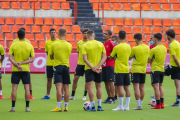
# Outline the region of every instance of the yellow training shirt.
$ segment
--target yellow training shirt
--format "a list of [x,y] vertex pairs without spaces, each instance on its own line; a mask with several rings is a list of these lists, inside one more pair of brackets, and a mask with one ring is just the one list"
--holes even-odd
[[[0,53],[1,57],[3,55],[5,55],[5,53],[4,49],[2,45],[0,45]],[[0,62],[0,66],[1,68],[1,64]]]
[[[19,38],[18,38],[14,40],[13,39],[13,43],[20,41],[19,40]],[[29,43],[31,42],[29,40],[25,38],[25,40],[28,44]]]
[[130,58],[133,58],[133,62],[131,68],[131,73],[144,73],[145,75],[146,71],[146,68],[149,55],[150,51],[150,49],[147,45],[143,44],[141,44],[132,48]]
[[50,48],[53,42],[54,43],[58,41],[57,37],[56,40],[52,41],[51,39],[47,40],[45,44],[45,50],[47,53],[47,64],[45,65],[49,66],[53,66],[54,62],[55,61],[50,59],[50,53],[49,55]]
[[50,51],[49,52],[50,55],[54,55],[54,62],[53,67],[61,65],[65,66],[70,67],[69,62],[69,58],[71,54],[72,49],[72,45],[65,40],[58,40],[57,42],[52,44],[51,47]]
[[[18,41],[14,43],[13,43],[10,48],[9,53],[9,55],[14,55],[14,59],[16,62],[20,62],[25,61],[29,59],[29,57],[33,57],[35,56],[34,54],[34,50],[33,46],[25,41]],[[27,71],[28,72],[30,71],[30,67],[29,62],[28,64],[24,64],[20,65],[23,69],[23,71]],[[13,65],[12,71],[15,72],[19,72],[18,68]]]
[[172,55],[176,55],[177,58],[180,63],[180,45],[178,41],[174,40],[170,43],[169,49],[170,55],[170,65],[175,67],[179,67],[178,66],[175,62]]
[[[104,45],[100,42],[95,40],[90,40],[90,41],[83,45],[82,52],[83,56],[85,54],[87,55],[87,59],[91,64],[92,66],[96,66],[100,63],[102,56],[103,53],[107,53],[106,52]],[[86,63],[85,65],[85,70],[91,69]],[[102,67],[98,68],[101,69],[101,68]]]
[[78,42],[77,45],[78,59],[78,65],[85,65],[83,58],[82,49],[83,45],[89,41],[84,42],[83,40],[82,40]]
[[113,72],[118,73],[129,73],[129,65],[128,61],[131,53],[131,47],[126,43],[120,43],[119,45],[115,46],[110,56],[113,57],[116,55],[117,55],[117,59],[115,61],[115,71]]

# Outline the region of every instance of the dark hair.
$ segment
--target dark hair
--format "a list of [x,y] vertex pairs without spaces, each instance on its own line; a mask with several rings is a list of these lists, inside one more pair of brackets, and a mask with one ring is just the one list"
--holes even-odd
[[167,36],[170,36],[171,38],[175,38],[175,33],[174,29],[167,29],[166,32]]
[[22,26],[19,30],[21,29],[25,31],[25,28],[23,27]]
[[88,36],[92,36],[94,33],[94,31],[93,30],[89,30],[87,33]]
[[108,28],[107,30],[104,30],[108,32],[108,36],[109,34],[111,37],[112,33]]
[[112,36],[112,38],[115,38],[113,39],[118,40],[118,37],[116,36]]
[[50,30],[50,34],[51,32],[52,31],[56,31],[56,29],[52,28]]
[[25,31],[23,29],[19,29],[18,33],[17,31],[18,37],[20,39],[24,39],[25,37]]
[[162,34],[160,33],[156,33],[154,36],[154,38],[157,38],[159,42],[160,41],[162,40]]
[[82,33],[90,31],[88,30],[90,29],[86,28],[82,30]]
[[61,36],[65,36],[66,34],[66,29],[64,28],[60,28],[59,31],[59,35]]
[[126,37],[126,32],[124,30],[120,30],[122,31],[119,31],[119,38],[121,39],[125,39]]
[[137,33],[134,35],[134,39],[137,39],[138,41],[142,41],[142,34],[141,33]]

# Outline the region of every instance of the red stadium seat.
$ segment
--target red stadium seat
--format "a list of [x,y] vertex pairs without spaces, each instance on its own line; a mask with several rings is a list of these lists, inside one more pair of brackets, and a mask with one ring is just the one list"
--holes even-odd
[[131,11],[132,9],[131,8],[131,4],[127,3],[124,3],[123,6],[123,10],[127,11]]
[[5,19],[5,23],[9,25],[13,25],[14,23],[14,18],[10,17],[6,17]]
[[153,25],[156,26],[162,26],[162,23],[161,19],[153,19]]
[[0,33],[0,41],[4,41],[3,34]]
[[25,28],[26,32],[27,33],[31,33],[31,31],[30,26],[20,26],[24,28]]
[[123,27],[123,30],[128,34],[132,34],[131,27]]
[[60,7],[60,3],[56,3],[55,2],[51,3],[52,5],[52,9],[58,10],[62,9]]
[[51,8],[50,7],[50,3],[46,2],[45,3],[41,3],[41,8],[46,10],[50,10]]
[[34,49],[38,49],[38,46],[36,41],[32,41],[31,44],[34,48]]
[[115,21],[115,25],[119,26],[123,26],[124,24],[123,23],[123,19],[121,18],[116,18]]
[[4,25],[2,26],[1,27],[1,32],[6,33],[6,32],[10,32],[10,26]]
[[35,24],[38,25],[43,25],[43,18],[35,18],[34,21],[35,19]]
[[180,19],[173,19],[173,26],[180,26]]
[[169,50],[169,46],[168,43],[163,43],[161,44],[165,46],[167,50]]
[[128,26],[132,26],[133,24],[133,19],[124,19],[124,24]]
[[99,2],[110,2],[107,0],[99,0]]
[[134,35],[126,35],[126,38],[128,42],[135,42],[134,37]]
[[57,34],[60,28],[60,26],[52,26],[52,29],[53,27],[56,31]]
[[28,25],[33,25],[34,24],[33,19],[34,18],[25,18],[25,24]]
[[115,25],[114,24],[114,19],[112,18],[106,18],[105,20],[105,24],[111,26]]
[[152,26],[152,19],[144,19],[144,25],[147,26]]
[[90,3],[97,2],[99,2],[99,0],[89,0]]
[[151,5],[149,4],[142,4],[142,10],[147,11],[151,11]]
[[2,25],[6,24],[4,22],[4,18],[0,18],[0,24]]
[[[45,39],[47,40],[51,39],[51,38],[50,34],[45,34]],[[59,37],[58,36],[58,38],[59,38]]]
[[18,29],[19,31],[20,26],[12,26],[11,28],[11,32],[17,33]]
[[15,24],[19,25],[23,25],[24,23],[23,18],[15,18]]
[[40,28],[40,26],[32,26],[32,32],[35,33],[41,33]]
[[162,10],[165,11],[171,11],[171,4],[162,4]]
[[77,42],[70,42],[71,46],[72,44],[72,49],[77,49]]
[[32,9],[30,7],[30,3],[28,2],[22,2],[21,4],[21,8],[24,9]]
[[54,25],[63,25],[62,20],[62,18],[54,18]]
[[171,23],[171,19],[163,19],[163,26],[171,26],[172,24]]
[[[35,9],[42,9],[40,7],[40,3],[38,2],[36,2],[35,5]],[[32,9],[34,9],[34,3],[32,3],[31,6]]]
[[133,4],[133,10],[138,11],[140,10],[140,4]]
[[81,33],[81,29],[80,26],[72,26],[72,33]]
[[71,30],[70,26],[61,26],[66,29],[67,33],[71,33]]
[[66,37],[66,41],[69,41],[74,42],[75,41],[74,38],[74,34],[67,34]]
[[79,41],[83,39],[83,35],[81,34],[76,34],[76,41]]
[[26,38],[31,41],[34,41],[34,34],[26,34]]
[[7,43],[5,47],[5,42],[4,41],[0,41],[0,44],[4,47],[2,48],[7,48]]
[[157,3],[159,1],[155,0],[149,0],[149,3]]
[[129,2],[137,2],[137,0],[129,0]]
[[50,27],[51,26],[42,26],[42,32],[45,33],[49,33]]
[[109,0],[110,3],[117,2],[120,0]]
[[179,41],[180,43],[180,35],[177,35],[177,41]]
[[167,3],[167,0],[159,0],[159,3]]
[[45,49],[45,41],[39,41],[39,48],[44,49]]
[[133,27],[133,33],[142,33],[141,27]]
[[113,29],[113,33],[118,34],[121,29],[121,27],[114,26]]
[[35,40],[38,41],[44,41],[44,34],[35,34]]
[[143,33],[146,34],[151,34],[151,27],[143,27]]
[[68,2],[66,3],[61,3],[61,8],[64,10],[70,10],[70,6]]
[[18,2],[11,2],[11,8],[14,9],[20,9],[20,3]]
[[103,9],[102,8],[100,3],[93,3],[93,10],[98,10],[98,4],[99,6],[99,10]]
[[53,22],[52,18],[44,18],[44,24],[47,25],[53,25]]
[[14,40],[14,34],[11,34],[7,33],[6,32],[5,37],[7,41],[10,41]]
[[[171,3],[177,3],[177,0],[168,0],[170,4]],[[179,2],[180,2],[180,1],[179,0]]]
[[10,9],[10,7],[9,2],[1,2],[1,8],[4,9]]
[[103,26],[103,34],[105,30],[111,30],[111,27],[107,26]]
[[112,10],[111,7],[111,3],[103,3],[103,6],[104,10]]
[[136,42],[130,42],[130,47],[132,48],[136,46],[137,45]]
[[163,34],[167,34],[165,33],[167,29],[170,29],[170,27],[163,27]]
[[113,10],[121,10],[121,4],[117,3],[113,3]]
[[161,32],[161,27],[153,27],[153,33],[161,33],[162,31]]
[[175,11],[180,11],[180,4],[173,4],[172,10]]
[[152,35],[146,35],[146,41],[149,42],[150,40],[150,36]]
[[142,26],[143,24],[142,23],[142,19],[134,19],[134,25],[138,26]]
[[64,18],[64,25],[73,25],[72,22],[72,18]]
[[180,34],[180,27],[173,27],[174,30],[176,34]]
[[152,10],[157,11],[161,11],[161,7],[160,4],[152,4]]
[[139,0],[139,2],[147,2],[147,0]]

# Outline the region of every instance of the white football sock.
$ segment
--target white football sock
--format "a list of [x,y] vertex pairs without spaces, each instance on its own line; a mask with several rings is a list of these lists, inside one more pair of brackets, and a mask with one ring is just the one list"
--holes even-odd
[[130,101],[130,97],[126,97],[126,106],[124,107],[129,107]]
[[68,102],[65,102],[64,105],[64,107],[68,107]]
[[61,108],[61,106],[62,102],[57,102],[57,107],[60,108]]
[[101,100],[103,99],[97,99],[98,103],[98,106],[101,106]]
[[122,108],[123,108],[123,101],[124,97],[119,97],[119,107]]
[[49,97],[50,97],[50,95],[46,95]]
[[142,107],[142,104],[143,100],[140,100],[140,104]]
[[2,95],[2,90],[0,90],[0,95]]
[[136,100],[137,102],[137,106],[141,106],[141,101],[140,100]]
[[95,102],[93,100],[91,103],[91,107],[95,107]]

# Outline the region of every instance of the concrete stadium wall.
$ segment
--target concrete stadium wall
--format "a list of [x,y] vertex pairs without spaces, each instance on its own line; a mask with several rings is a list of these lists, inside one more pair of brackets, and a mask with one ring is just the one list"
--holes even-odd
[[[180,19],[180,11],[142,11],[141,14],[141,18],[151,18],[151,19],[155,18],[159,19],[157,18],[162,19]],[[140,11],[112,11],[114,10],[110,11],[106,10],[104,12],[104,18],[140,18]],[[98,10],[95,10],[93,11],[96,17],[98,17]],[[102,18],[102,12],[100,9],[99,13],[99,17]]]
[[[51,10],[53,9],[49,10],[44,10],[40,9],[42,10],[35,10],[35,17],[46,17],[46,18],[50,17],[57,18],[55,17],[62,18],[66,18],[71,17],[72,11],[73,10]],[[0,17],[34,17],[34,10],[30,10],[16,9],[18,10],[12,9],[0,9]]]

